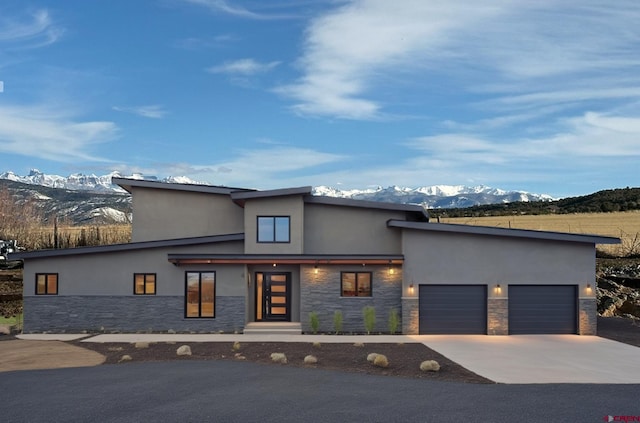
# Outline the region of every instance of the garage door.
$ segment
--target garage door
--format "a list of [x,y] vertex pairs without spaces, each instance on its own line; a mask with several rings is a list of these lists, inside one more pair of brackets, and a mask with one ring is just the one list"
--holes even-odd
[[487,285],[419,285],[419,333],[424,334],[486,334],[487,322]]
[[528,285],[509,285],[508,291],[509,299],[509,334],[577,334],[577,285],[536,286]]

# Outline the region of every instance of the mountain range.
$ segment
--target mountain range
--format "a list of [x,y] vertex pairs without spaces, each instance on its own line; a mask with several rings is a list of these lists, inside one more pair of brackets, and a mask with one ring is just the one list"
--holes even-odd
[[[24,200],[28,198],[36,200],[47,217],[56,216],[63,217],[75,223],[93,224],[114,223],[125,223],[131,221],[131,207],[130,196],[120,187],[111,183],[112,177],[122,177],[171,183],[204,184],[185,177],[170,177],[162,179],[138,174],[125,176],[116,171],[100,176],[77,173],[66,177],[46,174],[34,168],[27,176],[20,176],[10,171],[0,174],[0,186],[7,186],[17,198]],[[518,202],[550,201],[554,200],[550,195],[534,194],[522,191],[509,191],[483,186],[470,187],[459,185],[438,185],[415,188],[406,188],[395,186],[356,190],[342,190],[325,186],[313,187],[313,194],[334,197],[386,202],[419,204],[429,209],[452,208],[461,208],[489,204],[502,204]]]

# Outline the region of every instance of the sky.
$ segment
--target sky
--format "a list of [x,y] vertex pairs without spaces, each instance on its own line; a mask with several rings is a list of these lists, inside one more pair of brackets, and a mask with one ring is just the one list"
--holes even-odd
[[33,167],[50,174],[105,174],[114,171],[158,176],[186,176],[209,184],[263,189],[325,185],[343,189],[361,189],[381,186],[480,185],[567,197],[608,189],[640,186],[640,0],[395,0],[107,0],[3,0],[0,4],[0,172],[11,171],[24,176]]

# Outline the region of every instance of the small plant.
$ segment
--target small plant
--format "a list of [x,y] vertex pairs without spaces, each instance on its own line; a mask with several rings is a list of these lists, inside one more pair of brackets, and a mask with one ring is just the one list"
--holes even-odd
[[241,349],[241,345],[239,341],[235,341],[232,346],[232,350],[237,352],[238,351]]
[[367,306],[363,308],[364,325],[367,333],[368,334],[369,334],[374,330],[375,326],[376,319],[375,308],[372,306]]
[[371,363],[373,363],[378,355],[377,353],[369,353],[367,356],[367,361]]
[[384,368],[388,367],[389,363],[387,358],[385,355],[381,354],[377,354],[373,362],[374,365],[378,367],[382,367]]
[[321,348],[321,343],[319,342],[313,342],[312,345],[315,348]]
[[319,329],[319,318],[317,312],[314,311],[309,313],[310,323],[310,325],[314,334],[318,334],[317,333]]
[[343,316],[341,310],[335,310],[333,318],[334,329],[335,329],[336,334],[340,333],[342,330],[343,320]]
[[388,326],[390,334],[395,334],[397,331],[399,326],[400,320],[398,311],[394,308],[395,309],[391,309],[389,315]]

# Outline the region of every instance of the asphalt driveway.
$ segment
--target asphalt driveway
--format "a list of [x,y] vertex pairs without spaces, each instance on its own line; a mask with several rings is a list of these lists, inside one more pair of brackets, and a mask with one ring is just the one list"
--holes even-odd
[[599,385],[587,384],[523,385],[446,383],[419,379],[395,378],[354,373],[230,361],[157,362],[133,363],[80,368],[7,372],[0,377],[0,390],[3,394],[0,415],[3,423],[20,422],[193,422],[450,422],[600,422],[609,417],[639,415],[640,385]]
[[640,348],[596,336],[560,335],[521,335],[499,336],[473,335],[422,335],[416,338],[426,345],[468,369],[495,382],[514,384],[549,383],[640,384]]

